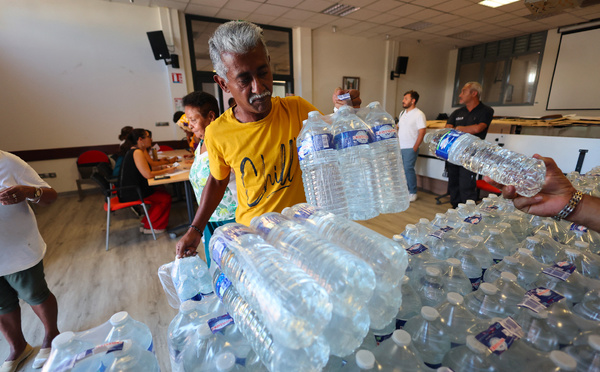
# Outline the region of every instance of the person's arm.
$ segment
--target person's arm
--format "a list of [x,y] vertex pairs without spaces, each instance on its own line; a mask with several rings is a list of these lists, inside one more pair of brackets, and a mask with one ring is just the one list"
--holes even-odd
[[200,203],[192,224],[195,227],[190,227],[187,231],[177,243],[176,248],[176,254],[178,258],[192,256],[198,253],[201,258],[206,261],[205,253],[203,249],[197,251],[197,248],[201,241],[202,233],[211,216],[221,201],[223,197],[229,182],[229,176],[222,180],[215,179],[211,174],[208,178],[205,186],[202,192]]
[[[28,199],[35,199],[36,187],[24,185],[17,185],[9,188],[5,189],[0,192],[0,203],[3,205],[17,204]],[[57,198],[57,192],[53,188],[41,187],[41,196],[35,204],[44,205],[48,205],[54,202]]]
[[165,174],[172,173],[178,168],[174,167],[170,167],[169,165],[165,165],[159,166],[163,169],[156,170],[152,170],[149,165],[145,156],[146,151],[139,149],[134,151],[133,157],[137,168],[144,178],[151,179],[157,176]]
[[[503,196],[507,199],[512,199],[515,207],[527,213],[544,217],[552,217],[557,215],[569,202],[576,190],[558,167],[553,159],[542,157],[535,153],[534,158],[543,160],[546,166],[546,175],[543,187],[539,193],[532,197],[525,197],[517,194],[514,186],[504,186],[497,183],[486,176],[484,180],[489,183],[498,187],[501,187]],[[564,219],[587,227],[593,230],[600,232],[600,199],[589,195],[584,195],[574,211]]]
[[360,108],[362,101],[360,97],[360,91],[353,89],[348,90],[344,90],[339,87],[335,89],[332,97],[334,105],[336,109],[346,104],[346,101],[338,100],[338,96],[349,92],[352,103],[352,107],[356,108]]
[[168,158],[169,157],[156,160],[157,161],[153,160],[148,151],[143,151],[146,159],[152,170],[158,170],[165,169],[164,165],[168,165],[173,163],[176,161],[176,157]]
[[426,128],[423,128],[418,130],[418,136],[416,140],[414,147],[413,145],[413,150],[414,152],[418,152],[419,147],[421,144],[423,140],[426,133]]
[[477,134],[483,132],[488,126],[489,125],[481,121],[481,123],[473,125],[465,126],[457,126],[453,128],[456,129],[456,130],[471,134]]

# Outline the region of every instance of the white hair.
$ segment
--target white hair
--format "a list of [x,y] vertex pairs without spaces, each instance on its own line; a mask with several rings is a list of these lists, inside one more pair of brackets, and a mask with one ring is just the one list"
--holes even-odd
[[480,101],[481,99],[482,87],[480,83],[479,82],[471,81],[473,82],[468,82],[464,85],[467,86],[469,86],[469,88],[472,92],[473,91],[477,92],[477,97]]
[[228,81],[227,76],[227,68],[223,62],[221,56],[224,53],[239,54],[245,54],[257,46],[261,43],[265,50],[267,57],[269,56],[267,47],[263,37],[263,29],[252,23],[245,21],[230,21],[219,26],[213,35],[209,40],[209,51],[213,66],[218,76]]

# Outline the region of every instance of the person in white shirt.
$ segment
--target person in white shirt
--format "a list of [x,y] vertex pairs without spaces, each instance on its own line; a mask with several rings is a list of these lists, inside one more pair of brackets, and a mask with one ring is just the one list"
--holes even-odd
[[404,109],[399,115],[398,132],[399,143],[401,150],[408,189],[410,194],[410,202],[417,201],[417,182],[415,169],[415,165],[418,153],[418,149],[423,140],[426,130],[426,119],[425,114],[419,109],[415,107],[419,99],[419,95],[416,91],[410,90],[404,94],[402,105]]

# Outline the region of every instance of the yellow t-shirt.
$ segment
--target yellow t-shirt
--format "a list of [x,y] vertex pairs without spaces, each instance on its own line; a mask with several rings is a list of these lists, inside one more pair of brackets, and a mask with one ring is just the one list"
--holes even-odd
[[286,207],[305,201],[301,172],[298,161],[296,143],[296,138],[302,126],[302,121],[307,119],[309,112],[318,109],[300,97],[271,97],[272,109],[268,116],[258,122],[240,123],[234,116],[231,108],[207,127],[205,139],[209,158],[210,171],[214,178],[221,180],[226,178],[232,168],[236,175],[238,207],[236,213],[236,221],[248,226],[252,218],[268,212],[280,212]]

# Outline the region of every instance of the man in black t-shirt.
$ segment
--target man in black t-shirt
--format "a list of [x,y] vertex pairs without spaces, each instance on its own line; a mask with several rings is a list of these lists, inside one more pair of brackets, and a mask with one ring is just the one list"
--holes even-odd
[[[446,128],[451,128],[474,135],[484,140],[493,117],[494,111],[491,107],[484,105],[480,100],[482,89],[481,85],[477,82],[467,82],[461,91],[459,103],[466,105],[454,111],[447,120]],[[450,195],[450,202],[455,209],[459,203],[465,203],[468,199],[476,200],[477,195],[476,186],[476,174],[461,167],[447,162],[446,164],[448,176],[448,192]]]

